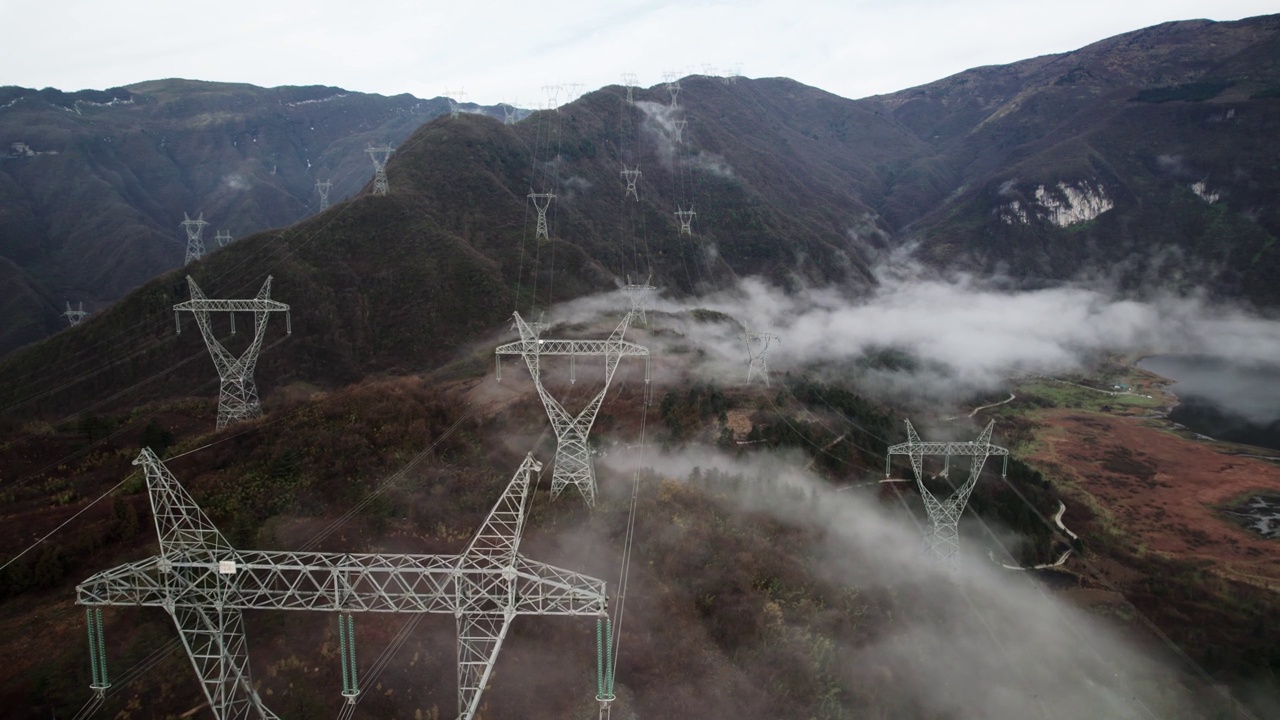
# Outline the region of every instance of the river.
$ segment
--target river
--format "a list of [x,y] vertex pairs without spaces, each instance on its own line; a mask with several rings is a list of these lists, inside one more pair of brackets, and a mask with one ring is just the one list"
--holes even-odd
[[1170,414],[1170,419],[1194,431],[1217,439],[1254,445],[1280,451],[1280,364],[1245,363],[1225,358],[1200,355],[1162,355],[1145,358],[1138,363],[1139,367],[1175,381],[1170,390],[1179,397],[1179,404]]

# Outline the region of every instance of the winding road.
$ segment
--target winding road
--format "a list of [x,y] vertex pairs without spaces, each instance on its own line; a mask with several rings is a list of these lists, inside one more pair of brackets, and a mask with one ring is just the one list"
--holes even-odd
[[[1055,562],[1030,566],[1019,566],[1000,563],[1001,567],[1011,570],[1036,570],[1054,568],[1062,566],[1067,560],[1073,552],[1073,548],[1068,547]],[[1077,540],[1079,536],[1069,529],[1063,524],[1061,519],[1066,509],[1065,502],[1059,501],[1060,506],[1054,517],[1054,522],[1057,526],[1061,530],[1073,540]],[[989,552],[989,556],[994,560],[994,556]]]

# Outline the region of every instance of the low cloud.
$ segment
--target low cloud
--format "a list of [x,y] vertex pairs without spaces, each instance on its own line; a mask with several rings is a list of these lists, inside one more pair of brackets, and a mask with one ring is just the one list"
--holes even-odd
[[600,461],[611,477],[628,477],[640,467],[666,478],[688,478],[695,469],[704,477],[714,469],[725,485],[708,488],[736,510],[766,514],[785,522],[816,529],[821,541],[805,567],[825,581],[894,598],[890,616],[881,616],[871,637],[832,637],[849,672],[835,682],[873,682],[879,707],[912,716],[1021,720],[1029,717],[1088,718],[1196,717],[1194,694],[1184,686],[1188,676],[1144,655],[1102,622],[1065,602],[1027,575],[1002,569],[980,555],[976,545],[962,540],[962,570],[957,576],[921,554],[921,520],[891,502],[886,507],[871,494],[838,491],[802,471],[803,456],[767,453],[733,456],[701,448],[675,452],[617,450]]
[[222,184],[226,187],[232,190],[247,190],[251,186],[248,180],[245,176],[238,174],[230,174],[223,177]]
[[[863,362],[868,393],[949,400],[1000,387],[1013,375],[1065,373],[1078,370],[1102,353],[1201,353],[1262,364],[1280,356],[1280,323],[1197,294],[1156,296],[1144,299],[1117,298],[1105,287],[1072,284],[1033,290],[1008,289],[1007,283],[964,275],[945,277],[929,274],[913,264],[900,262],[877,269],[878,286],[866,297],[854,297],[834,287],[789,294],[759,278],[746,278],[728,290],[692,300],[657,298],[653,309],[670,314],[658,321],[668,332],[653,338],[656,351],[693,359],[692,371],[737,383],[747,367],[747,351],[739,336],[743,329],[774,333],[780,338],[766,357],[772,371],[825,366],[848,368],[870,357],[890,353],[908,360],[905,367],[889,371]],[[599,314],[616,315],[628,306],[629,299],[612,294],[581,299],[557,308],[552,319],[580,322]],[[691,311],[701,308],[723,314],[699,319]]]

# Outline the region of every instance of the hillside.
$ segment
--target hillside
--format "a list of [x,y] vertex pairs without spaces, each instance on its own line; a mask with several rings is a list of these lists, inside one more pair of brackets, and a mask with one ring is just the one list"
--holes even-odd
[[100,91],[67,92],[0,87],[0,264],[4,265],[5,312],[0,323],[0,354],[67,327],[60,315],[69,299],[97,312],[142,283],[184,262],[186,235],[179,225],[185,213],[208,220],[203,239],[208,250],[216,249],[215,233],[227,230],[235,240],[262,229],[287,225],[318,210],[317,180],[332,181],[331,202],[358,192],[373,174],[365,148],[368,144],[399,143],[421,124],[449,109],[447,99],[422,100],[408,95],[385,97],[320,86],[271,88],[184,80],[163,80]]
[[[762,281],[837,307],[875,296],[879,257],[912,246],[943,269],[1000,269],[1031,285],[1099,268],[1147,237],[1136,212],[1169,213],[1183,186],[1137,174],[1154,141],[1124,165],[1121,147],[1139,134],[1184,139],[1156,169],[1208,151],[1184,122],[1219,99],[1195,99],[1205,77],[1268,77],[1275,18],[1232,23],[1176,23],[1060,56],[974,71],[916,92],[852,101],[785,79],[682,78],[678,112],[665,88],[604,88],[511,125],[481,114],[439,115],[410,131],[415,112],[392,113],[406,133],[388,167],[390,193],[372,195],[363,148],[373,129],[346,136],[352,197],[244,237],[188,266],[161,272],[84,322],[0,358],[0,560],[52,534],[0,572],[1,702],[16,718],[70,717],[89,696],[83,618],[73,587],[91,573],[156,553],[149,497],[132,459],[151,446],[235,547],[344,553],[458,553],[527,451],[548,462],[555,443],[529,373],[512,361],[500,385],[492,375],[494,346],[516,338],[509,316],[545,317],[554,336],[605,337],[628,308],[619,286],[651,277],[667,302],[625,336],[657,354],[652,385],[625,359],[590,438],[601,502],[589,511],[574,494],[547,498],[549,463],[531,498],[522,553],[606,580],[616,592],[624,556],[631,558],[614,711],[624,717],[990,719],[1249,716],[1236,697],[1265,718],[1280,658],[1268,633],[1280,616],[1263,542],[1203,507],[1193,537],[1142,498],[1180,468],[1123,446],[1166,431],[1149,425],[1160,399],[1099,389],[1140,383],[1111,366],[1065,380],[1033,377],[954,407],[926,395],[889,406],[881,382],[926,389],[927,362],[903,348],[846,349],[828,324],[831,363],[791,363],[765,387],[712,367],[713,343],[739,340],[748,313],[715,293]],[[587,618],[521,618],[511,627],[479,718],[595,717],[595,629]],[[360,717],[448,718],[456,709],[454,618],[359,614]],[[930,437],[969,439],[998,416],[997,443],[1013,450],[1006,478],[991,459],[960,524],[964,571],[956,576],[919,552],[924,504],[902,456],[886,465],[886,447],[903,439],[906,414]],[[245,614],[256,689],[281,718],[312,718],[341,712],[334,614],[254,611]],[[114,681],[102,717],[209,717],[170,620],[157,608],[108,608],[105,643]],[[249,298],[271,277],[273,299],[290,304],[292,335],[272,316],[255,373],[265,416],[216,432],[217,376],[190,315],[175,333],[173,306],[190,298],[187,274],[212,298]],[[1263,277],[1278,266],[1265,251],[1253,265],[1236,262],[1273,216],[1187,190],[1189,213],[1217,212],[1231,249],[1207,283],[1217,293],[1269,303],[1268,288],[1227,279]],[[602,380],[597,358],[547,358],[542,380],[570,407],[580,407]],[[1188,274],[1219,252],[1194,225],[1159,241],[1171,266]],[[1216,144],[1216,163],[1248,163],[1262,185],[1276,177],[1253,152],[1267,136],[1242,120],[1241,141]],[[301,210],[314,180],[299,165],[271,176],[254,154],[259,179]],[[0,262],[0,282],[15,283],[1,310],[44,292],[18,262]],[[224,314],[212,322],[233,353],[249,345],[250,317],[241,313],[235,337]],[[1265,566],[1250,583],[1204,564],[1216,556]],[[1266,116],[1274,102],[1251,90],[1231,119]],[[1175,551],[1148,548],[1126,523],[1137,514]],[[1050,218],[1075,218],[1105,194],[1115,205],[1090,220],[1060,229]],[[556,193],[540,240],[530,193]],[[930,465],[927,487],[944,494],[959,475]],[[1104,175],[1035,175],[1043,168],[1095,168],[1115,168]],[[172,113],[218,114],[176,93]],[[1001,256],[988,248],[1006,229],[1023,240]],[[1203,447],[1189,454],[1207,473],[1221,458]],[[631,199],[620,171],[637,166],[644,172]],[[346,102],[317,90],[300,109]],[[108,95],[84,95],[81,108],[114,107]],[[682,234],[674,211],[693,208],[692,233]],[[1073,85],[1056,63],[1088,65]],[[1131,501],[1113,513],[1092,497]],[[1238,460],[1242,478],[1265,460]],[[1063,511],[1080,538],[1057,530]],[[187,143],[215,143],[193,130]]]
[[1104,40],[1074,52],[967,71],[931,84],[864,101],[878,106],[932,147],[930,153],[896,170],[917,194],[920,174],[940,175],[948,179],[923,205],[915,193],[902,201],[894,191],[877,206],[899,233],[923,243],[922,253],[936,265],[1005,271],[1031,282],[1100,275],[1129,290],[1186,290],[1197,287],[1271,308],[1280,303],[1280,262],[1274,240],[1280,233],[1280,213],[1274,201],[1280,186],[1272,147],[1280,115],[1280,15],[1224,23],[1197,21],[1168,23]]

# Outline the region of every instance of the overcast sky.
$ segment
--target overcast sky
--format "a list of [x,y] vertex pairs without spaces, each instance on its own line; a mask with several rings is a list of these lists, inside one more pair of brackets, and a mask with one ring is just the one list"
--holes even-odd
[[747,77],[785,76],[851,98],[904,89],[971,68],[1071,50],[1114,35],[1171,20],[1202,18],[1229,20],[1280,11],[1274,0],[721,0],[538,0],[534,1],[326,0],[226,0],[202,3],[131,0],[0,0],[0,21],[6,29],[0,47],[0,84],[64,89],[103,88],[168,77],[244,82],[265,86],[323,84],[359,91],[434,97],[456,89],[465,90],[465,100],[488,104],[505,101],[536,108],[547,103],[543,85],[580,82],[583,92],[619,82],[623,73],[635,73],[642,86],[657,84],[666,72],[739,71]]

